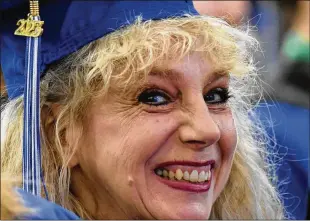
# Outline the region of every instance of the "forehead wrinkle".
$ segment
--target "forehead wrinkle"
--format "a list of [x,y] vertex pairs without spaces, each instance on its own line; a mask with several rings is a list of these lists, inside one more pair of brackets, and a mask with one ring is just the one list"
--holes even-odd
[[157,69],[152,70],[150,74],[150,76],[156,76],[165,79],[178,82],[178,81],[182,80],[181,79],[184,75],[185,74],[173,69],[164,68],[158,69],[160,68],[155,68]]
[[[160,69],[158,68],[151,71],[150,76],[157,76],[161,78],[177,82],[181,81],[184,77],[186,73],[184,72],[180,72],[179,70],[171,69],[165,68],[167,69]],[[227,70],[216,70],[218,71],[214,71],[211,73],[206,73],[205,76],[205,82],[202,82],[206,85],[208,85],[212,83],[213,82],[225,77],[229,78],[229,74]]]

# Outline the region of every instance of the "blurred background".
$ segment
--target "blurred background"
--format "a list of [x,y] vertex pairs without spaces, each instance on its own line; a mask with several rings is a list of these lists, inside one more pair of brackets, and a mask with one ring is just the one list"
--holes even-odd
[[[309,159],[309,96],[310,84],[309,61],[309,1],[284,0],[280,1],[194,1],[195,6],[199,13],[223,18],[232,25],[241,25],[248,24],[255,27],[254,35],[259,40],[263,53],[257,53],[256,60],[260,68],[260,76],[263,82],[264,95],[265,99],[257,106],[256,110],[265,126],[272,140],[270,144],[271,150],[276,152],[280,156],[277,161],[278,165],[277,176],[278,174],[277,187],[280,192],[286,209],[291,219],[310,219],[307,215],[309,208]],[[1,104],[7,100],[5,85],[0,66],[1,82]]]

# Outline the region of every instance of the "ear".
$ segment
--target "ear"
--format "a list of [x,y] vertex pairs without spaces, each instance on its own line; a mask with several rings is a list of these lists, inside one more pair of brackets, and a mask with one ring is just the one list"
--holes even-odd
[[[61,142],[63,146],[63,148],[66,148],[70,151],[64,151],[70,154],[69,157],[68,167],[71,169],[79,164],[79,163],[77,155],[78,154],[72,153],[77,145],[77,131],[75,132],[74,128],[70,128],[70,124],[68,123],[64,129],[64,136],[60,138],[62,138]],[[42,114],[42,119],[44,123],[44,127],[46,128],[48,138],[53,138],[55,135],[55,126],[57,119],[59,116],[62,106],[59,104],[54,103],[43,109]]]

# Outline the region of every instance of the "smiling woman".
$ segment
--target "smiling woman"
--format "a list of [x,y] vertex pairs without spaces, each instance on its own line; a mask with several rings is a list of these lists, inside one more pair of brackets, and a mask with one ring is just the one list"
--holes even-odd
[[[282,206],[277,193],[271,182],[272,174],[265,147],[261,128],[250,120],[251,111],[250,92],[255,82],[255,69],[250,51],[258,47],[257,42],[248,33],[231,27],[221,20],[207,16],[188,15],[157,20],[144,20],[137,18],[133,23],[95,40],[64,58],[48,66],[41,81],[41,119],[42,167],[46,188],[49,200],[75,213],[82,218],[100,219],[284,219]],[[22,177],[22,144],[20,139],[22,131],[23,96],[9,101],[3,110],[1,126],[4,134],[1,138],[1,173],[14,177]],[[10,207],[10,201],[2,199],[1,207],[14,217],[20,217],[25,214],[25,208],[16,210]],[[7,185],[3,190],[14,199],[14,194]],[[25,194],[19,190],[30,210],[41,205],[28,206]]]

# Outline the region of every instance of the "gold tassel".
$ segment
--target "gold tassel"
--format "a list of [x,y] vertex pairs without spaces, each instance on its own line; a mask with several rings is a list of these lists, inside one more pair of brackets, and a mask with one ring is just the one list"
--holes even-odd
[[33,16],[38,16],[39,14],[39,1],[30,1],[30,14]]

